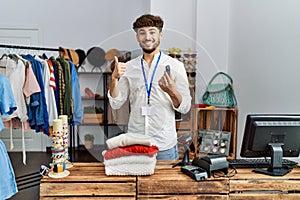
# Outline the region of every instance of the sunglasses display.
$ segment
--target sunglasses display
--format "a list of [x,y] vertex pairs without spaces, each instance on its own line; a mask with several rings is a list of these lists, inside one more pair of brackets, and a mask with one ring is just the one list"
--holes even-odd
[[183,63],[186,70],[187,76],[193,78],[196,76],[196,73],[197,55],[196,51],[191,51],[191,49],[186,50],[188,51],[183,51],[179,48],[173,48],[175,47],[171,48],[170,48],[166,51],[169,56],[173,58],[177,59]]
[[196,76],[196,72],[186,72],[187,76],[189,77],[190,76],[191,77],[195,77]]
[[181,54],[169,54],[169,56],[171,56],[173,58],[181,58]]
[[197,54],[193,53],[193,54],[186,53],[188,54],[184,54],[182,55],[186,58],[195,58]]

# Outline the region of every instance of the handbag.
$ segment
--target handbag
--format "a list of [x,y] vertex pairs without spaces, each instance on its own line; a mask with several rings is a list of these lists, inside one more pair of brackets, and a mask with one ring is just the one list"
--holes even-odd
[[[231,77],[227,74],[223,72],[217,72],[212,78],[208,84],[208,85],[205,92],[202,97],[202,102],[207,105],[222,107],[236,107],[237,105],[237,101],[234,93],[233,86],[233,81]],[[213,83],[214,80],[221,75],[222,75],[226,77],[229,81],[229,83]]]

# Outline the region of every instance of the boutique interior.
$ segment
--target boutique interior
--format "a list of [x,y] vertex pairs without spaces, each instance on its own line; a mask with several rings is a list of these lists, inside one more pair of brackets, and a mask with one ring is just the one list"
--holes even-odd
[[[18,200],[53,199],[242,199],[300,199],[300,156],[300,91],[299,66],[300,26],[299,0],[225,0],[221,1],[213,0],[146,0],[92,0],[87,2],[75,0],[41,2],[36,0],[22,2],[12,1],[1,2],[4,9],[0,13],[0,108],[0,166],[3,170],[0,176],[0,199]],[[112,109],[107,96],[116,56],[120,62],[126,62],[141,55],[142,51],[137,41],[136,32],[132,29],[133,23],[139,16],[150,13],[159,16],[165,21],[160,46],[163,53],[183,63],[186,72],[191,98],[191,109],[187,114],[175,112],[179,159],[170,161],[156,160],[157,147],[150,145],[148,138],[127,134],[130,106],[129,100],[118,110]],[[207,97],[226,90],[232,99],[231,104],[217,104]],[[132,142],[120,150],[115,138]],[[249,163],[257,158],[265,164]],[[138,140],[140,146],[134,146]]]

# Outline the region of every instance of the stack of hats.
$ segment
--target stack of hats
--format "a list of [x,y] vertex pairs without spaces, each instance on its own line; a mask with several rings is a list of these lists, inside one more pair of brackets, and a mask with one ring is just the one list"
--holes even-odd
[[85,51],[81,49],[78,49],[74,50],[69,48],[61,47],[60,45],[59,50],[59,55],[63,57],[67,60],[69,60],[73,62],[73,63],[76,67],[77,70],[84,62],[86,57]]
[[104,158],[105,172],[106,175],[142,175],[150,175],[154,173],[156,162],[156,155],[158,152],[158,147],[152,144],[151,139],[147,136],[139,134],[130,133],[126,133],[109,139],[106,142],[108,149],[103,151],[102,154]]

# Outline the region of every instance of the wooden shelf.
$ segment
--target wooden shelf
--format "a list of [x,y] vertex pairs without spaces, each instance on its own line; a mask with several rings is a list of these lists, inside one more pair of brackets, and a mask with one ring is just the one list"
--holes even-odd
[[[219,108],[215,107],[217,108],[195,108],[195,122],[193,125],[193,132],[195,135],[195,141],[194,139],[195,144],[198,144],[198,130],[208,130],[227,131],[231,133],[231,137],[229,149],[229,155],[226,157],[229,159],[234,159],[236,158],[236,154],[237,126],[237,109],[235,108]],[[196,146],[198,146],[197,150],[196,155],[200,155],[199,150],[199,145]]]

